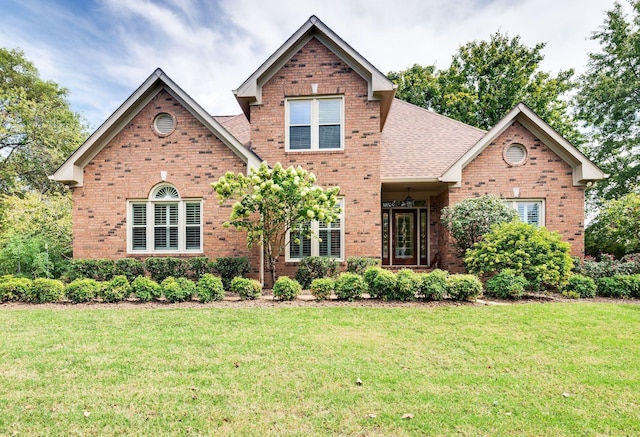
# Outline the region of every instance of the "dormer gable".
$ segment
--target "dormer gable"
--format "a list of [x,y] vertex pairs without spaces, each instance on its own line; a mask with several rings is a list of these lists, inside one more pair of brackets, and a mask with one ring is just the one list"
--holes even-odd
[[162,71],[158,67],[147,79],[55,172],[50,179],[60,182],[72,187],[78,187],[83,186],[84,168],[100,151],[112,139],[160,92],[166,91],[182,105],[240,158],[248,167],[257,167],[260,163],[260,158],[248,149],[226,129]]
[[380,100],[380,130],[382,130],[395,95],[396,87],[389,79],[343,40],[320,20],[316,16],[312,16],[237,89],[233,91],[246,117],[250,120],[250,106],[262,104],[262,87],[303,47],[314,37],[341,59],[368,83],[368,100]]

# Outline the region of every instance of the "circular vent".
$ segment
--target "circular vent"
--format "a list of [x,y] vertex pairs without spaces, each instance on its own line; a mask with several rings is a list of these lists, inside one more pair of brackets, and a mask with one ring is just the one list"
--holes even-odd
[[504,159],[508,164],[513,165],[520,165],[524,163],[527,157],[527,150],[523,145],[519,144],[512,144],[506,148],[504,152]]
[[165,136],[170,134],[174,131],[175,127],[175,120],[173,116],[167,113],[158,114],[154,120],[154,129],[157,134]]

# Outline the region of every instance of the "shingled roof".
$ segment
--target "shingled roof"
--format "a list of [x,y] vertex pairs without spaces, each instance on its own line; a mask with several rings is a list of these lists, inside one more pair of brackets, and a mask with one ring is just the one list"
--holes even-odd
[[382,182],[395,180],[399,178],[432,181],[436,180],[454,163],[485,135],[485,131],[441,115],[398,99],[394,98],[381,139],[381,178]]

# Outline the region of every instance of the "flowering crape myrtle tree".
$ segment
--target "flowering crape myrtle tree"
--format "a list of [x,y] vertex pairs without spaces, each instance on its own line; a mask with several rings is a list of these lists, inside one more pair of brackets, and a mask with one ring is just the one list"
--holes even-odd
[[230,218],[224,225],[247,231],[247,246],[252,247],[255,243],[262,244],[273,284],[276,279],[276,264],[289,242],[286,237],[290,234],[294,242],[301,235],[312,237],[311,221],[317,220],[329,223],[338,219],[340,212],[337,196],[340,190],[339,186],[324,189],[314,185],[316,181],[315,175],[306,171],[300,167],[284,169],[280,163],[276,163],[272,170],[265,161],[257,169],[251,168],[248,176],[228,172],[212,185],[222,204],[229,199],[235,200]]

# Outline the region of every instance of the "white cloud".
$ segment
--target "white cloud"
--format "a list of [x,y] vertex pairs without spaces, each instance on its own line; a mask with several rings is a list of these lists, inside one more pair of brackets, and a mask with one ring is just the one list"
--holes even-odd
[[614,0],[456,0],[358,0],[352,1],[334,0],[312,1],[286,0],[107,0],[82,6],[63,0],[38,4],[16,0],[8,0],[7,14],[0,18],[0,46],[21,47],[40,70],[43,78],[54,80],[71,91],[73,109],[83,111],[94,127],[101,123],[159,66],[206,109],[214,114],[231,114],[241,112],[230,91],[239,85],[312,15],[316,15],[347,42],[383,72],[404,69],[415,63],[432,64],[444,69],[460,45],[472,40],[486,39],[497,30],[513,36],[520,35],[527,46],[546,41],[544,69],[556,72],[561,69],[584,70],[588,51],[597,49],[597,45],[587,38],[604,20],[604,10],[611,9]]

